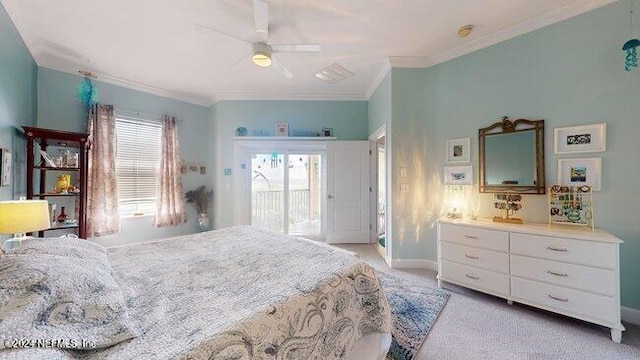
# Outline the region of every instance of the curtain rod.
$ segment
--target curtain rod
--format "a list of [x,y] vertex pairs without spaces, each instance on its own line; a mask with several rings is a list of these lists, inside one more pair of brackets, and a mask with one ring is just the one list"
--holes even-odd
[[[129,110],[120,108],[116,108],[115,111],[116,114],[131,117],[141,117],[143,121],[144,120],[162,121],[164,119],[164,115],[147,113],[136,111]],[[176,119],[177,123],[182,123],[182,119]]]

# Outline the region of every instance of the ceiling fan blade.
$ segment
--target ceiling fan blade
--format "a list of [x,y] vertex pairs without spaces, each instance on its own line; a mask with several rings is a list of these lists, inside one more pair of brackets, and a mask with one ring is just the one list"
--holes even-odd
[[256,32],[263,34],[265,37],[268,36],[269,8],[269,5],[261,0],[253,0],[254,10],[254,24]]
[[213,32],[232,38],[251,44],[251,42],[249,41],[234,35],[228,33],[218,29],[211,27],[207,25],[196,23],[195,26],[200,29]]
[[244,64],[250,64],[251,60],[252,52],[249,52],[241,57],[233,63],[229,69],[230,71],[234,71],[239,68]]
[[271,44],[270,46],[274,52],[320,52],[320,45],[316,44]]
[[276,70],[277,71],[285,77],[285,78],[290,79],[294,77],[293,73],[280,62],[279,59],[272,55],[272,64]]

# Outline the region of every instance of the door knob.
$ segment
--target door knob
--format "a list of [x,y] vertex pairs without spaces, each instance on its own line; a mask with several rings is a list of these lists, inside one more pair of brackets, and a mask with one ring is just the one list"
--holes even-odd
[[327,199],[334,199],[334,196],[330,195],[326,196],[329,198]]

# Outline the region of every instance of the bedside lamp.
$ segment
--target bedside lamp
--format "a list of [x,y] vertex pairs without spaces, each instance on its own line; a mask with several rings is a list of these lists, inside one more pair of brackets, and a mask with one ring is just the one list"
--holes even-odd
[[0,234],[14,234],[15,237],[7,240],[3,243],[3,249],[9,250],[20,246],[22,239],[28,238],[24,233],[46,229],[51,226],[49,214],[48,203],[46,200],[20,200],[18,201],[0,201]]

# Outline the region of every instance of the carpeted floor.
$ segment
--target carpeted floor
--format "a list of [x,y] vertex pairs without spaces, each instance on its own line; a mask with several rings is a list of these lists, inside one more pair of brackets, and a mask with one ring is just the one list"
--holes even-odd
[[[622,344],[613,343],[609,336],[609,329],[596,325],[515,303],[511,307],[502,299],[453,285],[447,285],[446,289],[452,294],[427,336],[426,340],[414,358],[418,360],[435,359],[450,360],[465,359],[480,360],[484,359],[535,360],[577,360],[640,359],[640,326],[624,323],[628,331],[623,332]],[[405,270],[389,269],[375,249],[375,245],[341,245],[341,247],[359,254],[363,260],[379,270],[410,281],[422,283],[427,286],[437,288],[435,272],[427,270]]]
[[381,281],[389,302],[392,322],[392,342],[387,358],[393,360],[409,360],[413,358],[422,344],[440,312],[445,305],[449,297],[447,292],[425,286],[419,283],[412,282],[378,271],[378,275]]

